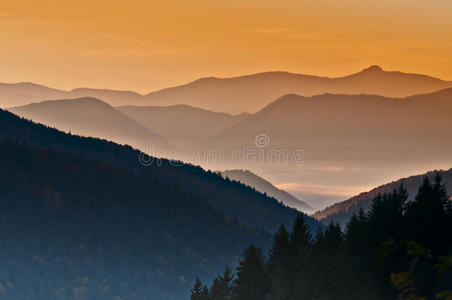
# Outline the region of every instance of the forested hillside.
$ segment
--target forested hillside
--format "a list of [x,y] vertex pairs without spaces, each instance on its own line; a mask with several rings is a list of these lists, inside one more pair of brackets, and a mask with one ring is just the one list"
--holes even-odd
[[[205,171],[199,167],[145,156],[128,146],[122,146],[103,140],[72,135],[22,119],[8,112],[0,110],[0,266],[0,293],[11,299],[150,299],[154,300],[179,299],[187,296],[189,287],[197,274],[207,279],[219,272],[224,264],[235,265],[241,252],[250,241],[268,249],[271,243],[271,234],[279,223],[288,223],[298,212],[242,184],[223,179],[219,174]],[[313,230],[322,225],[309,218]]]
[[452,190],[452,169],[447,170],[441,170],[433,171],[420,175],[412,176],[388,183],[373,189],[367,192],[364,192],[345,201],[340,202],[315,213],[313,217],[327,224],[331,222],[336,222],[343,226],[345,226],[354,214],[358,214],[361,209],[366,213],[371,207],[373,198],[380,194],[389,193],[402,184],[407,191],[408,195],[408,201],[414,200],[417,192],[422,183],[424,178],[428,176],[432,181],[437,173],[442,177],[444,183],[449,190]]
[[12,141],[1,141],[0,146],[0,264],[0,282],[4,288],[0,293],[8,299],[115,299],[178,299],[187,293],[187,289],[198,271],[208,278],[221,264],[234,262],[247,243],[253,241],[264,246],[268,244],[269,236],[267,232],[255,230],[241,224],[215,209],[204,199],[184,193],[180,188],[168,185],[148,175],[135,175],[132,171],[70,153],[54,151]]
[[[9,112],[0,110],[0,140],[6,138],[38,145],[47,148],[77,153],[122,167],[128,168],[139,174],[145,174],[169,184],[178,186],[185,192],[205,199],[215,208],[222,211],[231,218],[236,218],[238,221],[254,228],[262,228],[270,232],[275,232],[281,223],[289,225],[291,221],[296,215],[297,211],[287,207],[272,198],[266,196],[238,182],[232,182],[224,178],[219,174],[206,171],[199,167],[174,161],[149,157],[138,151],[128,146],[123,146],[103,140],[98,139],[81,137],[64,133],[60,131],[22,119]],[[322,225],[313,218],[309,218],[308,222],[314,229]]]
[[312,212],[315,210],[304,202],[283,190],[277,188],[269,182],[248,170],[226,170],[221,172],[222,176],[231,180],[234,180],[255,188],[257,190],[270,196],[280,201],[286,205],[294,208],[298,210],[307,213]]
[[213,300],[312,299],[338,300],[387,299],[411,299],[415,300],[438,299],[452,299],[452,204],[439,175],[432,181],[425,177],[413,202],[407,202],[407,192],[402,186],[389,193],[375,197],[368,213],[361,212],[351,218],[344,233],[338,224],[331,223],[328,228],[313,234],[305,224],[303,216],[298,216],[290,234],[283,225],[275,235],[272,247],[266,258],[259,248],[253,245],[246,250],[234,275],[227,269],[224,274],[216,278],[211,287],[203,286],[198,279],[192,289],[191,300]]

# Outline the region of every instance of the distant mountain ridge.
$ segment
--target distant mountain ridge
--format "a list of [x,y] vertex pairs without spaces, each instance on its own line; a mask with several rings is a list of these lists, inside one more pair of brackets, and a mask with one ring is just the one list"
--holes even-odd
[[388,97],[404,97],[417,94],[432,92],[452,86],[452,82],[439,79],[424,75],[384,71],[380,66],[372,66],[357,73],[342,77],[334,78],[297,74],[286,72],[268,72],[229,78],[219,78],[211,77],[199,79],[184,85],[168,88],[143,95],[130,91],[119,91],[104,89],[96,89],[80,88],[69,91],[53,89],[30,83],[6,84],[0,84],[0,103],[5,107],[23,105],[38,101],[85,97],[89,96],[99,98],[114,106],[134,105],[143,106],[166,106],[178,104],[184,104],[205,109],[236,114],[243,112],[255,112],[277,98],[292,93],[307,96],[325,93],[346,94],[376,94]]
[[149,151],[150,145],[154,146],[156,150],[170,150],[175,148],[166,139],[147,128],[135,120],[120,112],[108,104],[98,99],[90,97],[71,99],[53,100],[29,104],[24,106],[8,108],[8,110],[18,115],[49,126],[57,128],[64,131],[79,135],[96,137],[111,140],[118,143],[131,145],[143,151]]
[[[216,136],[197,146],[202,149],[210,148],[214,145],[223,150],[236,148],[240,145],[253,145],[255,137],[264,132],[270,139],[270,147],[289,149],[302,149],[312,157],[320,157],[325,153],[332,159],[339,155],[340,148],[351,154],[339,156],[343,159],[352,160],[357,158],[349,155],[356,152],[350,145],[367,149],[372,152],[361,155],[372,155],[377,150],[370,148],[375,146],[395,149],[406,147],[410,148],[417,147],[428,147],[429,145],[420,141],[424,140],[439,145],[451,145],[448,138],[452,129],[452,87],[432,93],[417,95],[404,98],[389,98],[373,95],[354,95],[326,94],[307,97],[291,94],[282,97],[273,102],[255,114],[228,128]],[[329,147],[334,147],[337,152],[331,152]],[[436,149],[444,152],[446,148]]]
[[296,94],[304,96],[309,96],[326,93],[343,94],[373,94],[391,97],[403,97],[423,93],[431,92],[452,86],[452,82],[445,81],[425,75],[384,71],[380,66],[372,66],[357,73],[343,77],[333,78],[282,72],[268,72],[229,78],[217,78],[213,77],[203,78],[188,84],[151,93],[146,96],[153,100],[154,105],[166,105],[180,103],[180,99],[184,99],[183,103],[198,107],[233,113],[238,113],[243,111],[255,112],[275,99],[287,94]]
[[[259,174],[263,174],[269,181],[289,184],[291,192],[297,195],[308,195],[314,200],[308,203],[313,207],[322,208],[340,199],[348,198],[361,189],[353,188],[352,192],[322,186],[324,182],[336,181],[337,186],[346,184],[343,179],[349,178],[351,183],[361,181],[360,187],[369,187],[381,182],[374,178],[386,178],[391,174],[409,175],[420,169],[443,168],[452,165],[450,154],[452,143],[449,137],[452,126],[450,118],[452,111],[451,103],[452,95],[452,87],[434,92],[401,98],[392,98],[373,95],[323,94],[309,97],[289,94],[279,98],[252,115],[230,116],[223,113],[207,112],[201,108],[193,109],[183,105],[150,108],[151,114],[137,107],[138,115],[128,117],[137,118],[145,129],[164,137],[177,146],[188,147],[203,154],[211,150],[219,150],[224,155],[226,163],[211,165],[202,160],[206,155],[194,160],[182,154],[181,159],[211,169],[249,169]],[[263,133],[269,137],[270,143],[264,150],[282,150],[288,153],[301,150],[306,154],[303,158],[304,168],[299,165],[277,164],[265,169],[261,165],[247,166],[238,159],[230,159],[232,151],[246,147],[256,148],[255,137]],[[386,76],[391,76],[439,82],[431,78],[427,79],[423,76],[400,74],[396,72],[386,72],[377,67],[373,67],[351,76],[353,80]],[[315,200],[323,194],[331,198],[323,204]],[[422,168],[414,167],[420,160],[425,164]],[[178,116],[187,117],[184,122],[177,122]],[[156,123],[160,123],[157,131],[152,128]],[[200,140],[194,137],[199,133],[204,138]],[[150,138],[146,138],[145,147],[148,147]],[[264,73],[261,77],[266,79],[268,74]],[[211,133],[221,130],[212,137]],[[180,139],[180,144],[173,142]],[[288,167],[293,168],[288,173]],[[172,139],[163,135],[168,134]]]
[[82,98],[86,97],[99,98],[113,106],[119,103],[124,103],[140,101],[142,97],[140,94],[132,91],[125,91],[106,89],[77,88],[69,91],[51,88],[41,85],[29,82],[22,82],[18,83],[0,83],[0,107],[3,108],[15,106],[21,106],[36,102],[52,100],[65,99]]
[[433,183],[434,176],[439,173],[450,194],[452,190],[452,168],[448,170],[435,170],[424,174],[407,177],[377,187],[367,192],[364,192],[345,201],[337,203],[311,215],[315,218],[327,224],[331,222],[336,222],[344,226],[354,214],[358,214],[361,209],[365,212],[367,212],[372,202],[373,198],[380,194],[389,193],[398,188],[402,185],[408,191],[408,200],[412,201],[416,195],[418,189],[425,177],[428,177]]
[[283,190],[279,189],[269,182],[263,178],[247,170],[226,170],[221,172],[223,177],[238,181],[249,186],[254,188],[260,192],[265,193],[269,196],[274,198],[288,206],[296,209],[303,212],[308,213],[312,212],[315,210],[304,202],[298,199],[292,195]]
[[[194,147],[202,153],[208,149],[221,149],[226,157],[231,157],[237,149],[247,148],[262,152],[264,157],[269,157],[274,150],[286,155],[287,159],[268,163],[248,165],[245,157],[236,157],[233,167],[228,165],[228,169],[246,168],[263,175],[271,182],[290,183],[289,192],[316,193],[335,196],[335,201],[350,197],[358,191],[381,182],[378,178],[387,178],[396,174],[402,175],[435,168],[446,168],[452,165],[452,141],[449,136],[452,131],[452,87],[432,93],[416,95],[404,98],[390,98],[373,95],[352,95],[326,94],[307,97],[292,94],[281,97],[255,114],[230,127],[214,137],[203,141]],[[263,148],[256,147],[255,138],[263,134],[267,137],[268,145]],[[301,160],[295,161],[292,154],[302,150]],[[315,202],[308,202],[311,206],[316,207]]]
[[171,106],[121,106],[116,109],[132,118],[145,126],[151,130],[170,140],[174,144],[179,147],[188,147],[202,140],[213,136],[227,128],[239,122],[249,116],[246,112],[239,115],[234,115],[206,110],[186,105],[173,105]]

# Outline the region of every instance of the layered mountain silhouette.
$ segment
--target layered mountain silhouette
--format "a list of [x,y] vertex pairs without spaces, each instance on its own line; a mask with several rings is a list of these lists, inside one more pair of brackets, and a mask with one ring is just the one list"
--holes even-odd
[[45,86],[28,82],[22,82],[20,83],[0,83],[0,102],[2,108],[26,105],[32,103],[49,100],[67,99],[91,97],[101,99],[112,105],[124,105],[133,103],[138,104],[142,102],[143,95],[137,93],[132,91],[124,91],[104,89],[78,88],[68,91],[50,88]]
[[55,100],[36,103],[18,107],[9,108],[10,111],[18,115],[49,126],[57,128],[64,131],[79,135],[96,137],[111,140],[121,144],[127,144],[144,151],[149,151],[151,146],[155,147],[155,151],[164,150],[168,151],[174,148],[167,140],[139,123],[135,120],[120,112],[108,104],[96,98],[77,98],[79,99],[59,100]]
[[0,84],[0,101],[5,107],[22,105],[45,100],[76,98],[89,96],[99,98],[114,106],[129,105],[150,106],[166,106],[180,104],[184,104],[205,109],[236,114],[243,112],[255,112],[277,98],[292,93],[307,96],[325,93],[346,94],[376,94],[388,97],[404,97],[417,94],[432,92],[452,86],[452,82],[445,81],[424,75],[384,71],[380,66],[372,66],[355,74],[337,78],[332,78],[281,72],[269,72],[230,78],[203,78],[187,84],[158,91],[143,95],[134,92],[94,89],[77,89],[69,91],[56,90],[29,83],[5,84]]
[[408,201],[412,201],[416,195],[418,190],[422,183],[425,177],[429,178],[433,183],[435,175],[439,174],[448,190],[452,190],[452,169],[447,170],[436,170],[421,175],[417,175],[404,178],[379,186],[367,192],[364,192],[345,201],[340,202],[315,213],[312,216],[326,224],[334,222],[344,225],[348,222],[353,215],[358,214],[361,209],[365,212],[367,212],[372,204],[372,200],[379,194],[391,193],[394,189],[398,189],[402,184],[408,193]]
[[[135,299],[149,299],[149,290],[156,299],[180,299],[187,296],[189,284],[199,275],[210,280],[223,264],[234,265],[246,245],[251,242],[266,248],[270,246],[272,233],[282,224],[289,226],[298,212],[249,187],[198,167],[168,160],[144,156],[129,146],[122,146],[108,141],[69,134],[19,117],[0,109],[0,204],[2,215],[0,231],[4,241],[0,247],[2,269],[0,275],[9,281],[4,291],[8,296],[38,299],[52,299],[60,297],[86,296],[95,299],[110,299],[116,297]],[[315,220],[306,216],[306,222],[313,231],[322,226]]]
[[152,106],[145,107],[135,106],[127,106],[117,107],[118,110],[139,122],[151,130],[166,138],[172,143],[179,147],[187,147],[207,138],[214,136],[220,132],[248,117],[248,113],[243,113],[239,115],[233,115],[205,110],[185,105],[175,105],[162,107]]
[[263,178],[247,170],[226,170],[221,172],[222,175],[232,180],[235,180],[242,183],[254,188],[258,191],[266,194],[269,196],[274,198],[288,206],[307,213],[313,212],[314,209],[304,202],[298,199],[289,193],[283,190],[279,189],[269,182]]
[[335,78],[322,77],[282,72],[269,72],[231,78],[204,78],[180,87],[171,88],[146,95],[154,105],[166,105],[183,103],[198,107],[220,111],[234,113],[246,111],[255,112],[275,99],[290,93],[308,96],[325,93],[348,94],[376,94],[391,97],[402,97],[417,94],[431,92],[452,86],[452,82],[448,82],[423,75],[384,71],[379,66],[372,66],[358,73],[343,77]]
[[66,92],[61,90],[50,88],[45,86],[32,83],[28,82],[23,82],[19,83],[0,83],[0,98],[1,108],[6,108],[12,106],[19,106],[41,101],[52,99],[64,99]]
[[452,142],[449,137],[452,129],[452,88],[429,94],[418,95],[405,98],[388,98],[370,95],[341,95],[327,94],[309,97],[294,95],[287,95],[270,104],[259,112],[232,126],[217,136],[205,141],[199,148],[210,148],[214,145],[221,149],[235,149],[242,145],[255,146],[255,137],[263,133],[269,138],[268,149],[304,150],[308,159],[336,162],[353,162],[374,161],[380,158],[390,162],[402,156],[407,159],[414,159],[427,156],[448,156]]
[[[272,182],[293,182],[315,187],[290,191],[319,210],[334,202],[352,196],[359,188],[349,193],[324,192],[318,193],[316,185],[336,181],[338,186],[346,185],[345,178],[362,186],[375,186],[390,175],[400,177],[433,168],[445,168],[452,163],[449,153],[452,146],[449,134],[452,129],[450,118],[452,111],[452,87],[432,93],[400,98],[390,98],[373,95],[346,95],[326,94],[307,97],[292,94],[281,97],[255,114],[233,115],[208,111],[183,105],[164,107],[135,107],[129,106],[115,108],[95,99],[89,98],[43,102],[10,109],[20,115],[74,133],[100,137],[131,145],[144,151],[157,150],[150,145],[172,149],[170,143],[183,150],[187,148],[201,154],[194,161],[184,153],[176,158],[212,169],[248,169],[263,175]],[[244,161],[243,155],[233,156],[237,151],[245,148],[266,152],[266,159],[271,151],[276,151],[276,161],[260,163],[255,161],[250,164]],[[256,137],[263,134],[268,137],[269,144],[262,148],[256,146]],[[303,153],[302,164],[293,164],[292,154],[300,149]],[[221,153],[221,162],[212,162],[207,153]],[[280,159],[280,153],[287,154],[287,161]],[[167,152],[155,151],[161,156]],[[319,201],[320,196],[326,201]]]
[[[372,95],[342,95],[328,94],[306,97],[295,95],[287,95],[270,104],[259,112],[230,127],[215,137],[204,141],[195,147],[202,153],[210,149],[220,149],[226,158],[235,163],[227,168],[245,168],[263,175],[271,182],[296,183],[287,191],[300,195],[305,193],[323,195],[336,201],[350,197],[358,191],[394,177],[400,177],[434,168],[446,168],[452,165],[450,132],[452,132],[452,89],[446,89],[437,92],[401,98],[390,98]],[[258,154],[252,162],[243,155],[233,155],[243,149],[249,149]],[[333,202],[315,203],[304,197],[302,199],[311,206],[321,209]],[[256,139],[259,135],[267,138],[265,147],[256,144]],[[211,168],[220,168],[216,164]],[[354,186],[347,187],[352,182]]]
[[[270,233],[278,228],[281,223],[289,225],[293,217],[297,215],[297,211],[281,204],[273,198],[268,197],[240,183],[226,180],[219,174],[205,170],[199,167],[181,162],[149,157],[141,152],[127,145],[123,146],[103,140],[69,134],[23,119],[9,112],[0,110],[0,139],[11,139],[47,148],[73,152],[120,167],[130,169],[139,174],[146,174],[170,185],[179,187],[185,192],[206,199],[212,206],[233,218],[254,228],[263,228]],[[309,223],[314,228],[320,224],[313,219],[308,219]]]

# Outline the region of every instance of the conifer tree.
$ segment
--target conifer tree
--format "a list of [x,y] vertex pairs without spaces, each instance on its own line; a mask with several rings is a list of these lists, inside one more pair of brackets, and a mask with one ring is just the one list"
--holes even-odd
[[220,276],[214,279],[214,281],[210,290],[210,299],[213,300],[230,300],[232,297],[232,285],[233,277],[232,272],[228,266],[226,266],[224,273]]
[[312,244],[312,235],[311,231],[307,225],[304,217],[301,213],[297,215],[290,238],[290,246],[294,254],[300,254],[301,251],[308,251]]
[[289,275],[291,260],[289,241],[289,234],[282,224],[277,233],[275,234],[273,244],[269,254],[268,268],[271,281],[271,286],[269,294],[267,297],[268,300],[281,300],[288,299],[290,294]]
[[283,268],[287,267],[290,263],[289,233],[286,230],[284,226],[285,225],[281,225],[277,233],[275,234],[272,247],[270,250],[269,255],[268,267],[270,274],[274,273],[278,266],[278,265],[282,265]]
[[234,293],[233,300],[264,300],[267,293],[269,285],[269,280],[266,268],[265,267],[265,261],[260,249],[253,245],[245,250],[243,260],[241,260],[237,269],[237,277],[234,282]]
[[198,277],[197,277],[191,290],[191,293],[190,300],[208,300],[208,291],[207,287],[202,285],[202,283]]
[[[452,260],[450,255],[452,247],[452,205],[445,186],[438,175],[432,184],[427,177],[423,182],[414,201],[407,202],[408,194],[403,185],[388,194],[376,195],[367,214],[361,209],[358,214],[351,217],[344,233],[338,224],[331,223],[324,230],[320,229],[313,240],[302,214],[297,216],[291,234],[282,225],[274,237],[272,248],[269,252],[267,266],[259,249],[252,246],[245,251],[244,257],[237,269],[237,278],[234,282],[234,293],[233,300],[281,300],[322,299],[329,300],[394,299],[398,296],[420,299],[432,299],[449,296],[452,279]],[[211,290],[211,294],[221,286],[221,276],[215,280]]]
[[307,294],[303,294],[306,290],[307,279],[309,275],[308,265],[307,263],[310,259],[312,244],[312,235],[310,230],[306,223],[303,214],[300,213],[296,218],[290,237],[289,245],[290,247],[290,253],[292,260],[289,272],[289,289],[293,291],[292,295],[292,299],[301,299],[306,298]]
[[209,290],[207,286],[203,286],[201,290],[201,292],[200,299],[205,300],[209,300],[211,299],[210,296]]

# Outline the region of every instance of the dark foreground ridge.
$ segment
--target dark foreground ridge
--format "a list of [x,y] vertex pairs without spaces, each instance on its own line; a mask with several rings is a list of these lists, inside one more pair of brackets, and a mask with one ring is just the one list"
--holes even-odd
[[283,225],[274,236],[273,245],[269,252],[268,257],[264,257],[261,250],[255,246],[250,246],[244,253],[234,276],[228,268],[221,276],[216,278],[210,288],[203,286],[200,280],[196,281],[192,289],[191,300],[227,300],[294,299],[354,300],[371,299],[380,300],[391,299],[451,299],[452,293],[452,204],[439,174],[431,181],[425,177],[414,200],[409,203],[407,191],[401,186],[389,193],[374,197],[368,214],[362,211],[352,217],[344,233],[338,224],[331,223],[325,230],[319,230],[316,234],[312,234],[306,225],[302,216],[298,216],[290,234]]
[[[71,135],[20,118],[6,111],[0,111],[0,232],[2,239],[0,246],[0,282],[7,299],[114,299],[180,299],[186,296],[196,273],[209,279],[226,264],[234,265],[246,245],[251,242],[269,248],[271,235],[278,224],[287,222],[298,213],[244,185],[225,180],[219,175],[191,165],[175,166],[167,159],[146,168],[139,163],[139,152],[127,146],[121,146],[108,141]],[[314,230],[320,226],[316,220],[309,219]]]

